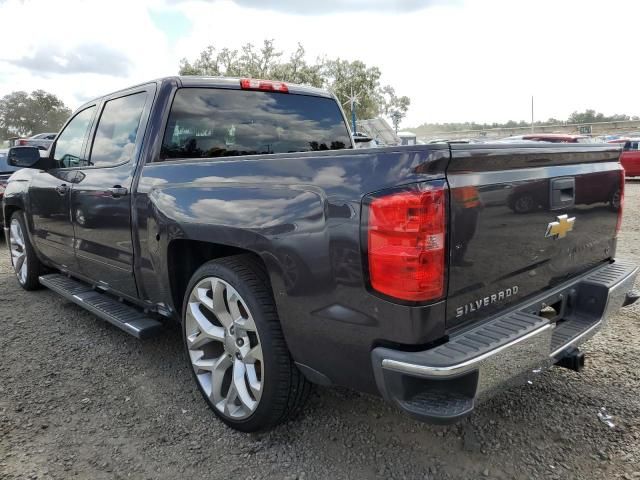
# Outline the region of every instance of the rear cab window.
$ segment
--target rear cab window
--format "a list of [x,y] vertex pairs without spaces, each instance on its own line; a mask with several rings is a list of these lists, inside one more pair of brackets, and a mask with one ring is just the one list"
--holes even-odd
[[341,111],[333,98],[308,95],[228,89],[202,88],[182,88],[176,92],[164,137],[160,157],[160,161],[187,158],[207,158],[332,150],[337,150],[352,147],[351,139]]

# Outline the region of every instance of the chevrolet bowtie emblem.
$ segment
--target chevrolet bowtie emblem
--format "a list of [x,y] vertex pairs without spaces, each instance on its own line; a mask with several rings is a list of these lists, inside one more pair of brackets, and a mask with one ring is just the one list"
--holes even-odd
[[565,214],[557,217],[557,221],[551,222],[548,224],[546,232],[545,237],[564,238],[568,232],[572,231],[575,221],[575,217],[570,218]]

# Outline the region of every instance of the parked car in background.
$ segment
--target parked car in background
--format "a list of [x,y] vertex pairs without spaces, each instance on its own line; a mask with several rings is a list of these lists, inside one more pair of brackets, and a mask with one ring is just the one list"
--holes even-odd
[[474,138],[469,139],[466,138],[462,139],[432,139],[427,141],[426,144],[436,144],[440,143],[453,144],[466,144],[485,143],[485,141]]
[[[13,172],[18,168],[8,165],[7,158],[8,149],[0,149],[0,205],[2,201],[7,183],[9,178]],[[0,209],[0,222],[4,222],[4,218],[2,209]]]
[[355,144],[355,148],[361,148],[359,149],[368,148],[374,148],[378,146],[376,140],[368,135],[362,132],[353,132],[353,137]]
[[407,132],[398,132],[397,135],[400,140],[400,144],[403,145],[414,145],[418,144],[416,135],[414,132],[410,132],[406,131]]
[[20,138],[15,141],[15,146],[33,146],[38,148],[41,150],[48,150],[51,145],[56,137],[57,133],[40,133],[27,138]]
[[502,139],[501,142],[509,143],[510,142],[516,143],[520,141],[533,141],[553,143],[595,143],[591,137],[584,135],[565,134],[553,133],[533,133],[529,134],[513,136]]
[[608,143],[619,144],[623,144],[623,151],[621,157],[621,163],[625,171],[625,175],[628,177],[635,177],[640,176],[640,138],[619,138],[608,142]]

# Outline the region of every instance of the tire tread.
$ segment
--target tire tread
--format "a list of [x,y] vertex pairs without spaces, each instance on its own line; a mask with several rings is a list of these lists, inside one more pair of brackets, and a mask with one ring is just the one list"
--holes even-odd
[[[39,280],[40,275],[44,272],[44,267],[38,258],[32,245],[30,239],[27,229],[24,212],[21,210],[15,210],[10,217],[10,222],[15,218],[17,218],[20,224],[23,233],[27,258],[27,278],[24,284],[18,281],[22,288],[28,291],[36,290],[41,288]],[[7,238],[6,241],[10,249],[10,238]]]
[[[193,278],[197,278],[209,266],[215,263],[233,271],[252,293],[259,306],[266,321],[264,326],[268,328],[278,367],[274,370],[280,374],[276,380],[276,391],[272,407],[267,418],[262,421],[261,427],[251,431],[260,431],[267,430],[294,417],[302,408],[311,393],[312,385],[295,365],[291,356],[282,331],[268,275],[260,261],[251,254],[241,254],[222,258],[206,263],[194,274]],[[236,426],[222,418],[228,425]]]

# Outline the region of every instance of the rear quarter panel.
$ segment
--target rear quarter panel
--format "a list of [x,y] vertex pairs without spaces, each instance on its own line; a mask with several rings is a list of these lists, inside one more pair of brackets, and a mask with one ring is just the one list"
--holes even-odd
[[399,185],[443,177],[449,154],[448,148],[436,147],[396,148],[226,159],[154,163],[143,167],[135,200],[140,255],[137,276],[140,289],[148,301],[170,303],[169,276],[166,266],[166,253],[170,243],[180,239],[191,239],[242,248],[258,254],[267,266],[285,336],[294,359],[323,373],[335,383],[349,385],[367,391],[375,391],[369,356],[372,346],[381,339],[404,344],[424,343],[441,336],[444,331],[444,305],[409,307],[388,302],[368,293],[363,272],[360,239],[360,212],[362,197],[367,193]]

